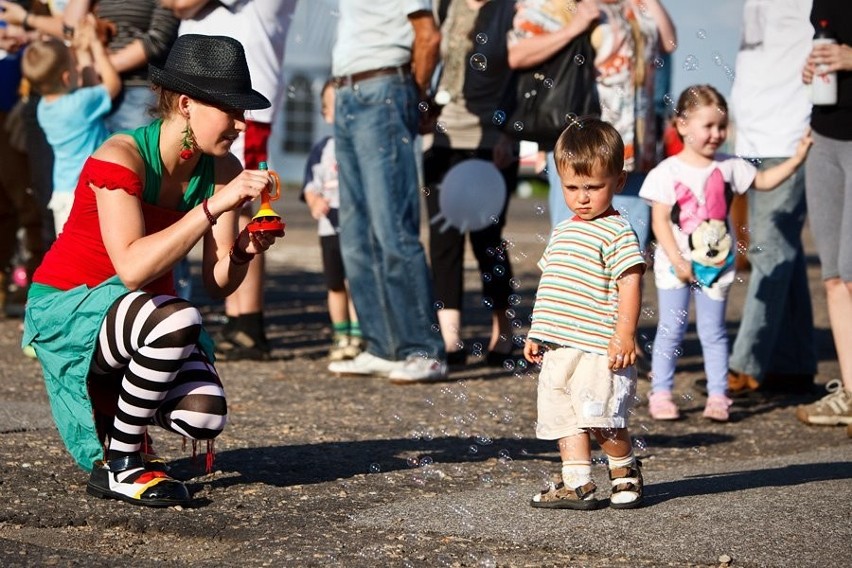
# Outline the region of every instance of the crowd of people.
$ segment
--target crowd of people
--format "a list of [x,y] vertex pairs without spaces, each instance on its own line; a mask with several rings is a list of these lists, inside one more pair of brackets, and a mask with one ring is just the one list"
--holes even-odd
[[[731,106],[712,85],[690,85],[659,118],[655,74],[677,45],[675,26],[660,0],[352,0],[340,3],[330,78],[322,88],[323,118],[334,127],[334,136],[318,141],[306,166],[302,195],[317,223],[332,333],[328,370],[335,375],[378,376],[399,384],[445,380],[469,355],[462,331],[463,262],[467,237],[483,277],[483,305],[493,316],[485,363],[500,367],[521,344],[526,361],[540,366],[536,436],[559,441],[562,481],[532,497],[532,507],[591,509],[600,506],[591,472],[591,439],[607,454],[613,508],[641,505],[644,479],[627,428],[640,363],[650,356],[649,416],[658,421],[681,417],[672,394],[690,299],[694,299],[707,380],[705,418],[726,423],[733,397],[753,391],[813,392],[816,369],[813,321],[801,235],[807,217],[817,246],[841,376],[828,395],[795,411],[806,424],[852,424],[852,289],[850,147],[852,117],[852,19],[840,0],[746,0]],[[90,474],[89,493],[153,507],[189,503],[190,495],[151,448],[150,424],[211,445],[227,422],[227,406],[215,359],[268,359],[271,349],[264,330],[263,255],[277,237],[248,225],[273,177],[265,167],[271,130],[285,90],[280,73],[295,0],[227,0],[0,2],[2,72],[0,206],[0,299],[24,227],[28,287],[22,345],[41,362],[56,423],[70,454]],[[557,56],[583,33],[591,38],[601,117],[573,117],[541,161],[550,182],[551,235],[544,253],[529,334],[516,338],[507,316],[513,271],[502,235],[518,173],[518,143],[494,113],[512,103],[513,73]],[[508,191],[497,195],[497,213],[483,226],[431,223],[427,247],[420,242],[421,193],[431,219],[451,217],[441,183],[455,167],[473,159],[492,165]],[[732,198],[748,194],[750,279],[742,322],[731,353],[725,326],[726,296],[735,276],[738,228],[730,222]],[[202,243],[201,279],[209,296],[222,299],[227,323],[215,337],[208,335],[187,283],[187,254]],[[651,262],[660,309],[653,351],[644,352],[636,338],[644,271]],[[806,85],[837,76],[837,103],[812,106]],[[837,42],[812,48],[815,27],[828,27]],[[736,152],[723,153],[732,117],[736,124]],[[676,149],[657,130],[669,120]]]

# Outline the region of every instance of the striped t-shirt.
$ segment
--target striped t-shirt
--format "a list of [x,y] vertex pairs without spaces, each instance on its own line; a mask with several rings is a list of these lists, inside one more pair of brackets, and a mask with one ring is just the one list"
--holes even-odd
[[614,333],[617,314],[617,278],[631,267],[645,264],[635,234],[626,220],[614,211],[590,221],[584,221],[576,216],[556,226],[538,266],[543,272],[539,285],[533,310],[532,323],[528,336],[531,340],[576,348],[588,352],[606,354],[608,344]]

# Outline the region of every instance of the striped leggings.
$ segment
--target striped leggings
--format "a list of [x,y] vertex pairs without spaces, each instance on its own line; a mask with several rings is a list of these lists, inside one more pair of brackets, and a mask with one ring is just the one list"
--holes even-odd
[[[227,420],[227,407],[223,388],[217,372],[198,345],[202,322],[200,312],[186,300],[171,296],[132,292],[120,297],[110,309],[100,329],[95,353],[90,368],[89,388],[96,410],[114,411],[115,416],[108,431],[110,455],[140,452],[149,425],[153,423],[193,440],[212,440],[222,431]],[[117,389],[117,408],[114,394]]]

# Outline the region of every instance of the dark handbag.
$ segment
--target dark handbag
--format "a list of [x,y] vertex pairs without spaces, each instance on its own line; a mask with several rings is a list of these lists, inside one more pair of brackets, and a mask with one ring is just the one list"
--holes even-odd
[[516,82],[514,108],[508,112],[502,129],[517,139],[536,142],[542,150],[551,151],[562,131],[568,126],[570,116],[600,115],[601,111],[595,78],[594,60],[595,54],[588,32],[577,37],[562,50],[536,67],[517,71],[515,75]]

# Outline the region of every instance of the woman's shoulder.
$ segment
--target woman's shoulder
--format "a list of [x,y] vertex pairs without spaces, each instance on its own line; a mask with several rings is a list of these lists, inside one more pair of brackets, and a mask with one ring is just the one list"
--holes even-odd
[[113,163],[122,166],[135,172],[141,176],[144,174],[144,163],[134,138],[127,134],[119,133],[111,136],[95,151],[92,157],[103,162]]

